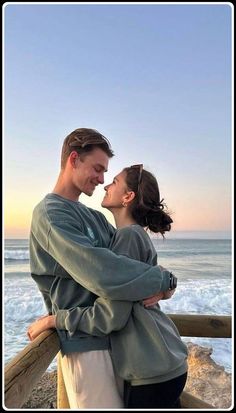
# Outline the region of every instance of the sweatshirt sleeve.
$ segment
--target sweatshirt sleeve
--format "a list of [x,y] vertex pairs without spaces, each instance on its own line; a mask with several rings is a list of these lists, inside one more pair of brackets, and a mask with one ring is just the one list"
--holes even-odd
[[93,306],[87,307],[78,307],[68,310],[58,310],[56,314],[56,328],[66,330],[68,330],[72,335],[77,329],[85,333],[96,336],[102,336],[121,329],[124,327],[128,320],[132,309],[132,303],[127,301],[112,301],[99,297],[95,301]]
[[99,296],[113,300],[137,301],[161,291],[168,291],[170,274],[167,270],[163,271],[158,266],[154,267],[121,255],[117,255],[113,252],[106,248],[94,247],[91,240],[82,232],[75,220],[70,213],[65,214],[64,210],[59,210],[60,213],[54,214],[58,219],[53,221],[45,218],[47,212],[41,213],[37,220],[37,224],[32,229],[33,236],[37,239],[42,248],[65,269],[65,274],[61,276],[68,277],[68,274],[77,282],[87,289]]
[[[49,252],[72,277],[83,286],[99,296],[110,299],[136,301],[152,295],[158,292],[168,290],[169,286],[169,279],[170,275],[169,271],[163,271],[158,267],[153,267],[148,265],[121,255],[117,255],[108,249],[104,248],[94,247],[83,234],[79,233],[68,223],[64,223],[63,228],[57,224],[51,227],[48,240],[49,244]],[[60,253],[63,249],[63,255]]]
[[[59,329],[68,330],[72,335],[77,329],[85,333],[96,336],[105,335],[123,328],[127,322],[131,312],[133,304],[133,302],[123,301],[111,301],[100,297],[94,301],[93,306],[84,307],[84,308],[79,307],[68,310],[58,310],[56,314],[56,327]],[[111,242],[110,248],[118,254],[125,255],[132,257],[133,259],[147,261],[149,254],[147,244],[141,235],[127,227],[117,231]]]

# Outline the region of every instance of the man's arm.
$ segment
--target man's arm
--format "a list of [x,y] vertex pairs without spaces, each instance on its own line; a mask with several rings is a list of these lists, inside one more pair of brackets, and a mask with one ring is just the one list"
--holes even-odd
[[[133,306],[133,302],[123,301],[112,301],[100,297],[94,301],[94,306],[72,308],[64,310],[58,310],[55,316],[48,317],[45,319],[37,321],[30,326],[30,335],[32,339],[45,329],[53,327],[60,329],[69,331],[72,334],[78,330],[91,335],[98,336],[106,335],[113,331],[121,330],[126,324],[130,315]],[[150,252],[147,245],[140,234],[133,231],[123,229],[121,232],[117,233],[115,239],[113,239],[111,246],[117,253],[128,254],[136,260],[143,260],[150,259]],[[153,305],[153,298],[149,300],[148,304]],[[160,300],[164,294],[169,294],[167,293],[160,293]],[[159,267],[163,270],[165,268]]]
[[161,270],[158,266],[154,267],[129,258],[124,256],[118,255],[106,248],[101,248],[88,245],[88,239],[69,223],[64,223],[63,228],[58,224],[51,227],[48,239],[48,251],[61,266],[78,282],[84,287],[98,295],[115,300],[121,300],[136,301],[152,295],[157,292],[162,291],[167,291],[169,287],[170,277],[170,272],[166,270]]
[[[32,230],[32,240],[34,237],[50,259],[50,256],[65,269],[65,273],[58,276],[68,277],[68,274],[77,282],[87,289],[100,296],[114,300],[121,300],[136,301],[152,295],[160,291],[165,291],[169,289],[170,272],[166,270],[162,271],[158,266],[154,267],[126,257],[117,255],[108,249],[104,248],[95,247],[89,237],[83,233],[77,221],[69,209],[64,206],[57,209],[57,204],[53,208],[53,219],[49,217],[46,210],[41,209],[37,215],[33,220]],[[38,273],[36,270],[36,277]]]
[[[64,329],[73,334],[77,330],[78,330],[91,335],[106,335],[113,331],[116,331],[122,329],[128,321],[133,307],[133,302],[123,301],[112,301],[98,297],[92,306],[80,308],[79,307],[67,310],[60,310],[56,312],[55,326],[59,329]],[[136,232],[128,228],[124,228],[121,230],[117,231],[112,240],[110,247],[116,254],[127,255],[131,258],[140,261],[153,261],[154,252],[141,232]],[[156,297],[147,299],[147,305],[153,305],[157,302]],[[159,299],[168,298],[166,294],[170,295],[170,291],[159,293]],[[163,270],[166,268],[159,267]]]

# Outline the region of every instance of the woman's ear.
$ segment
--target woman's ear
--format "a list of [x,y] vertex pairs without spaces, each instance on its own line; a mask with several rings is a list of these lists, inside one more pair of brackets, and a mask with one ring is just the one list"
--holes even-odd
[[129,191],[124,195],[123,199],[123,203],[127,205],[131,203],[135,197],[135,192],[133,191]]

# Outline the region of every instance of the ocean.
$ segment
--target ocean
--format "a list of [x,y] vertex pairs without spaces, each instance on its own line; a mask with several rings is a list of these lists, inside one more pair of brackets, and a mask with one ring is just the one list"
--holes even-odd
[[[158,263],[172,271],[178,278],[178,286],[174,295],[170,300],[161,301],[161,308],[167,313],[206,314],[231,315],[233,302],[232,289],[232,243],[230,239],[169,239],[153,238],[153,242],[158,254]],[[31,279],[29,265],[29,253],[28,240],[18,239],[6,239],[4,246],[4,268],[5,272],[4,283],[4,363],[8,362],[29,343],[26,333],[27,327],[37,318],[47,312],[35,282]],[[182,337],[185,342],[189,341],[213,349],[211,357],[217,363],[223,366],[228,373],[232,371],[232,343],[230,338],[210,338]],[[56,370],[56,359],[54,359],[49,367],[48,371]]]

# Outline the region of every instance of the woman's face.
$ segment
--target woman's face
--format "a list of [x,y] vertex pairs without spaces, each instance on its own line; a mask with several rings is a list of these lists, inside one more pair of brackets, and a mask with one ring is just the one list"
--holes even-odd
[[128,188],[127,187],[125,180],[126,176],[126,172],[122,171],[122,172],[115,176],[112,183],[104,187],[106,193],[105,194],[101,205],[106,208],[110,209],[111,208],[118,208],[123,206],[122,204],[124,201],[125,195],[127,195]]

